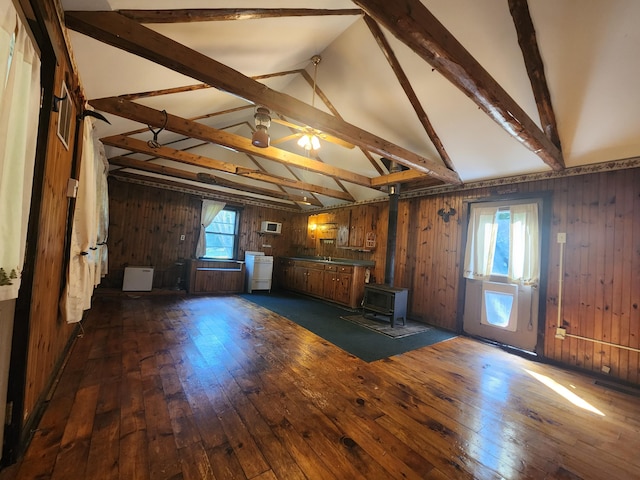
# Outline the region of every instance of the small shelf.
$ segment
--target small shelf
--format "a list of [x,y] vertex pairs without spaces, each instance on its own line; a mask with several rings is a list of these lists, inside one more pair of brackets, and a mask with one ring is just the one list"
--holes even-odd
[[338,249],[354,251],[364,253],[368,253],[373,252],[373,249],[369,249],[362,247],[343,246],[339,246],[337,247]]

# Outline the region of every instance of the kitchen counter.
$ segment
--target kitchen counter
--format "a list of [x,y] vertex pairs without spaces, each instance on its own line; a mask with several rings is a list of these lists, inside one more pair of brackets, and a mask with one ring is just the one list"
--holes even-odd
[[361,303],[364,293],[364,287],[369,275],[369,267],[375,266],[375,262],[340,258],[324,259],[320,257],[301,256],[297,257],[278,257],[276,264],[276,275],[279,287],[337,303],[352,308],[357,308]]
[[360,260],[341,258],[331,258],[331,260],[325,259],[323,257],[313,256],[298,256],[296,257],[283,257],[291,260],[308,261],[316,262],[324,264],[346,265],[368,267],[375,267],[375,261],[365,260]]

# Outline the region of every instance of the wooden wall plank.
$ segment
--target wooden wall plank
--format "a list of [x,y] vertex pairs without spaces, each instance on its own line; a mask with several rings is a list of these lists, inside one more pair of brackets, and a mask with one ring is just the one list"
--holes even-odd
[[[596,372],[606,365],[611,367],[611,376],[638,383],[638,355],[631,352],[622,354],[620,349],[573,338],[555,339],[558,305],[559,245],[555,236],[563,232],[567,234],[564,259],[562,318],[569,333],[609,342],[637,345],[640,334],[640,319],[638,315],[640,271],[639,195],[640,169],[634,169],[544,180],[514,185],[506,189],[487,187],[438,195],[401,199],[399,203],[395,271],[395,284],[410,289],[409,316],[449,330],[457,329],[460,265],[464,255],[463,235],[466,225],[464,202],[491,197],[500,198],[504,195],[550,193],[549,252],[542,269],[547,277],[547,290],[543,300],[545,317],[539,319],[546,337],[538,352],[554,361]],[[307,214],[279,211],[264,207],[245,206],[241,218],[240,259],[246,250],[261,250],[274,255],[319,255],[376,261],[371,273],[378,283],[383,283],[388,233],[388,202],[382,202],[328,210],[328,217],[370,222],[377,236],[377,246],[371,253],[340,249],[334,244],[306,246]],[[174,225],[192,227],[194,242],[199,216],[199,199],[170,192],[162,195],[163,215],[153,214],[149,207],[155,200],[148,187],[118,185],[112,181],[112,225],[109,241],[114,253],[114,269],[118,268],[117,254],[123,263],[135,259],[129,249],[140,242],[133,237],[149,227],[135,209],[160,218],[159,225],[175,234]],[[258,232],[262,219],[283,222],[283,234],[279,236],[261,236]],[[454,207],[458,213],[447,223],[437,214],[438,210]],[[171,259],[159,259],[166,264],[175,261],[175,252],[165,246],[156,256],[174,255]],[[139,226],[120,225],[124,219],[135,219]],[[188,257],[192,245],[181,253]]]

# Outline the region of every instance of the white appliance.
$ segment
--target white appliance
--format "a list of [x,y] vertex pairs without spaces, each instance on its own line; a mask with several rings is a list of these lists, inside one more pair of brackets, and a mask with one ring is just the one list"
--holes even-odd
[[281,234],[281,231],[282,225],[280,222],[266,221],[262,221],[261,224],[260,233],[264,233]]
[[253,290],[271,290],[273,266],[273,256],[266,256],[264,252],[248,251],[245,252],[246,280],[246,288],[248,293],[252,293]]
[[154,267],[125,267],[122,291],[150,291],[152,290]]

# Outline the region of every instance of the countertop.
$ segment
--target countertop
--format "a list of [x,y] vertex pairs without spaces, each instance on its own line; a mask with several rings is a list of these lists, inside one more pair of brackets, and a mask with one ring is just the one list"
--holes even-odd
[[309,261],[325,264],[346,265],[354,266],[375,267],[375,261],[365,260],[360,260],[341,258],[331,258],[331,260],[325,259],[323,257],[313,256],[299,256],[295,257],[284,257],[292,260]]

